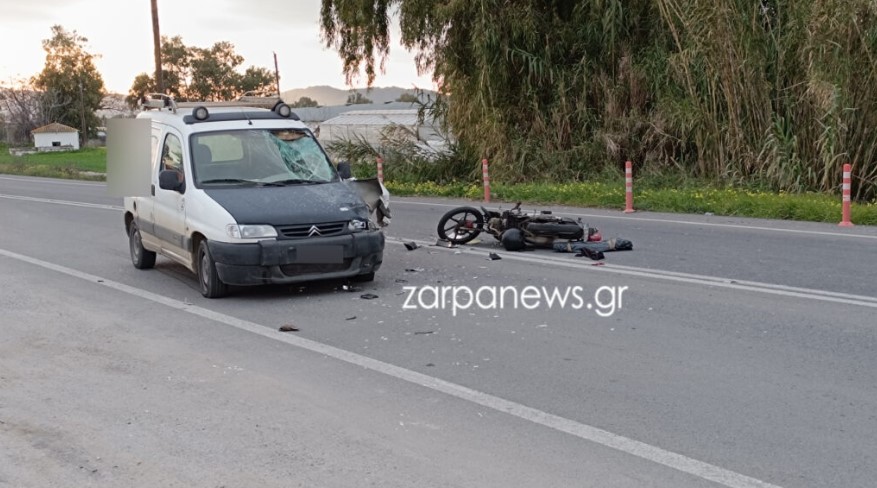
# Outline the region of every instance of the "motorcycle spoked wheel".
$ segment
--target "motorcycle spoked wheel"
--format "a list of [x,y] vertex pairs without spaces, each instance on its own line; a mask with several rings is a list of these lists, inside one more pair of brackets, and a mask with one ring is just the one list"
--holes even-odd
[[442,239],[457,244],[463,244],[469,242],[474,239],[483,231],[484,222],[482,213],[478,210],[472,207],[459,207],[449,211],[443,215],[439,221],[437,228],[438,236]]

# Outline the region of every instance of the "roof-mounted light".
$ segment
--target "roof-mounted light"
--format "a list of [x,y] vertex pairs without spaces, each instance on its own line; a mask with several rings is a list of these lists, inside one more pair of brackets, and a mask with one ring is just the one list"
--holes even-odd
[[287,118],[291,116],[292,112],[290,106],[286,104],[281,102],[276,105],[274,109],[275,113],[276,113],[282,117]]
[[206,107],[202,105],[203,106],[198,106],[194,108],[192,114],[196,120],[201,121],[206,120],[209,116],[209,112]]

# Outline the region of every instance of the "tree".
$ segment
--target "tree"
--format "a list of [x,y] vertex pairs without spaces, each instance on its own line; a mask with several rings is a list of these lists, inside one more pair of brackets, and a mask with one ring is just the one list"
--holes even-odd
[[136,76],[128,95],[126,96],[125,101],[131,109],[136,109],[139,105],[144,96],[150,93],[158,92],[155,86],[154,79],[145,73],[141,73]]
[[294,102],[291,106],[293,108],[320,107],[317,101],[305,96],[301,96],[298,101]]
[[[274,92],[274,75],[266,68],[251,66],[240,74],[239,70],[244,58],[235,52],[233,44],[226,42],[218,42],[209,48],[203,48],[185,45],[180,36],[162,37],[162,77],[164,81],[164,93],[171,95],[178,101],[194,100],[213,101],[229,100],[237,98],[247,92]],[[135,77],[126,99],[133,109],[144,94],[156,91],[155,77],[142,72]]]
[[0,98],[8,113],[6,120],[7,130],[7,139],[11,144],[23,143],[30,140],[31,130],[57,120],[61,109],[66,105],[57,92],[51,91],[43,92],[23,82],[19,82],[16,87],[0,88]]
[[363,95],[359,92],[352,92],[348,97],[346,102],[348,105],[353,104],[370,104],[374,102],[370,99],[369,99]]
[[199,48],[192,48],[192,80],[189,86],[189,96],[195,99],[208,101],[219,100],[230,100],[238,94],[240,81],[240,76],[235,70],[243,63],[243,57],[235,53],[232,43],[223,41],[215,43],[212,47],[207,49]]
[[[477,2],[430,0],[321,0],[321,32],[324,42],[339,53],[348,85],[364,73],[370,87],[390,52],[390,18],[397,11],[403,47],[416,51],[415,61],[419,74],[431,73],[441,95],[432,104],[432,113],[447,122],[466,158],[474,160],[490,155],[498,178],[511,180],[558,175],[584,175],[595,169],[594,162],[625,156],[601,153],[595,149],[607,138],[594,135],[600,132],[604,106],[595,106],[612,98],[613,122],[635,111],[648,111],[653,100],[647,96],[625,96],[622,90],[639,81],[639,72],[623,71],[648,48],[659,61],[668,42],[652,0],[577,2],[569,0],[485,0]],[[618,93],[607,93],[619,86]]]
[[273,94],[276,90],[274,73],[267,68],[251,66],[243,74],[239,81],[239,91],[245,93],[250,92],[265,93],[269,93]]
[[56,121],[66,125],[80,128],[80,136],[84,142],[100,122],[94,112],[99,109],[105,94],[104,82],[93,62],[95,56],[86,51],[85,44],[89,41],[75,31],[69,32],[59,25],[51,27],[52,37],[43,41],[43,48],[46,52],[46,61],[42,72],[32,79],[33,84],[36,89],[45,93],[51,93],[53,100],[60,103]]

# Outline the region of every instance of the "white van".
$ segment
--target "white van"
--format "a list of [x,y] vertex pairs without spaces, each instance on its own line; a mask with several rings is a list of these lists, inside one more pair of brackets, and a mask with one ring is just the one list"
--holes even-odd
[[124,219],[133,265],[141,270],[153,267],[158,253],[196,272],[203,296],[210,298],[226,295],[228,285],[256,285],[339,278],[371,281],[382,264],[384,245],[383,226],[389,223],[388,192],[377,180],[353,181],[340,177],[349,175],[349,168],[335,168],[312,133],[279,98],[252,98],[235,102],[207,103],[176,103],[167,96],[147,101],[148,109],[137,116],[151,120],[152,163],[150,196],[124,198]]

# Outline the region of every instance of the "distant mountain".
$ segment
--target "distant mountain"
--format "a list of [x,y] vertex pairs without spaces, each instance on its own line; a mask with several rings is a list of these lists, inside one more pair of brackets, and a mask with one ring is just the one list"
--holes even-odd
[[[307,97],[316,101],[322,106],[328,106],[343,105],[347,102],[349,95],[355,91],[360,93],[366,98],[370,99],[375,104],[381,104],[397,100],[404,93],[415,94],[414,88],[388,87],[373,87],[370,91],[363,88],[352,90],[339,89],[329,86],[314,86],[312,87],[289,90],[282,92],[281,96],[283,100],[290,104],[297,102],[301,97]],[[424,93],[434,94],[436,93],[428,90]]]

